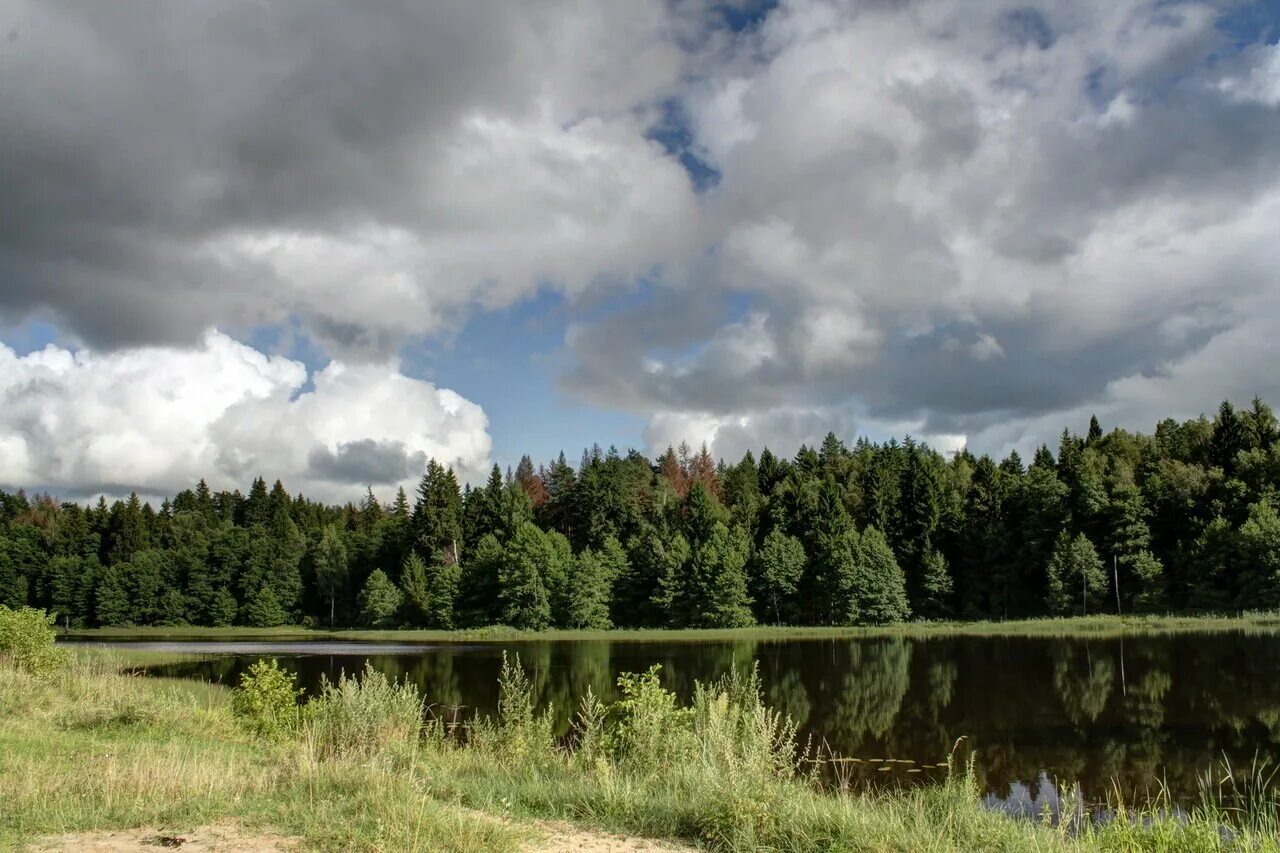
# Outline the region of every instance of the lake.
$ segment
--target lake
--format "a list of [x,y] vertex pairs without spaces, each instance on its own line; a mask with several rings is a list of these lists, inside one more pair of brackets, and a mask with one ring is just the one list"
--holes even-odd
[[278,658],[311,691],[325,678],[361,670],[367,661],[387,675],[415,682],[436,712],[457,719],[494,710],[502,653],[517,655],[530,673],[540,701],[553,707],[560,729],[566,732],[580,696],[590,687],[600,697],[614,697],[617,674],[660,665],[663,683],[687,699],[696,680],[711,680],[734,666],[758,666],[767,702],[800,722],[804,734],[857,761],[845,764],[855,783],[873,785],[912,784],[941,777],[941,765],[961,737],[960,756],[974,750],[980,779],[992,805],[1016,812],[1035,811],[1076,783],[1087,800],[1103,800],[1117,785],[1130,798],[1144,799],[1163,782],[1176,804],[1195,800],[1199,776],[1227,760],[1236,768],[1280,758],[1280,633],[1239,631],[1092,639],[1033,637],[887,637],[833,640],[673,641],[540,641],[423,645],[329,642],[128,642],[131,648],[214,654],[210,659],[153,667],[152,674],[235,684],[250,663],[264,657]]

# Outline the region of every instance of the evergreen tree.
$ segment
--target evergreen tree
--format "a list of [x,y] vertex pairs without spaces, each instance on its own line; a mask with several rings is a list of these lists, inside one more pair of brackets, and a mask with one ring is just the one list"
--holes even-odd
[[374,570],[369,576],[358,596],[358,608],[361,624],[375,628],[389,628],[395,626],[395,618],[401,606],[401,593],[381,570]]
[[254,591],[248,595],[241,609],[241,617],[244,624],[254,627],[274,627],[284,624],[288,618],[273,589],[271,584],[264,582]]
[[1105,609],[1108,586],[1104,567],[1092,543],[1083,533],[1072,537],[1064,531],[1059,537],[1047,566],[1047,606],[1053,615],[1076,615],[1088,613],[1091,607],[1094,613]]
[[609,616],[610,592],[609,571],[603,561],[588,548],[579,554],[572,562],[569,576],[566,627],[582,629],[606,629],[612,626]]
[[499,566],[498,579],[499,597],[504,622],[512,627],[535,630],[550,627],[552,616],[550,597],[544,578],[556,557],[555,553],[545,534],[532,523],[526,523],[517,530],[508,544]]
[[502,621],[504,614],[500,595],[499,577],[504,557],[503,547],[491,533],[470,549],[467,559],[461,564],[456,598],[454,620],[457,627],[465,627],[490,625]]
[[952,599],[954,592],[954,583],[945,558],[941,551],[931,550],[924,555],[920,601],[917,611],[918,615],[933,619],[947,619],[953,615]]
[[669,624],[671,603],[675,589],[677,576],[689,558],[688,541],[677,531],[666,534],[652,525],[647,525],[628,542],[627,561],[615,583],[610,619],[617,625],[636,627],[661,627]]
[[856,621],[877,625],[890,624],[908,619],[911,613],[905,590],[905,578],[883,534],[874,526],[868,526],[857,538],[853,579],[851,590],[855,605],[849,612],[857,614]]
[[445,468],[432,459],[420,484],[411,523],[416,547],[428,564],[438,559],[459,563],[461,558],[462,522],[462,496],[454,471]]
[[226,587],[218,587],[211,594],[205,607],[205,624],[217,627],[229,626],[234,624],[239,607],[234,597]]
[[121,563],[129,561],[136,553],[150,546],[150,537],[147,523],[143,514],[141,502],[136,492],[130,494],[128,501],[124,503],[117,502],[112,509],[109,538],[110,546],[108,561],[112,563]]
[[133,611],[127,587],[120,575],[119,569],[115,566],[107,566],[102,571],[95,593],[95,617],[99,626],[114,626],[131,624],[133,618]]
[[769,620],[776,624],[793,624],[800,619],[801,608],[796,598],[805,569],[806,557],[803,545],[799,540],[775,528],[766,538],[753,563],[751,591],[757,606],[757,614],[761,621]]

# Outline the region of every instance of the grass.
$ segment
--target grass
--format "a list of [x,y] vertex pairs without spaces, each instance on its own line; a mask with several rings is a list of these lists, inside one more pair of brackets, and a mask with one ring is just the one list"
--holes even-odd
[[914,622],[885,626],[853,627],[812,627],[764,626],[736,629],[644,629],[524,631],[501,625],[452,631],[405,629],[391,630],[311,629],[294,626],[261,629],[237,627],[157,626],[62,630],[60,636],[67,639],[113,641],[148,640],[249,640],[282,641],[330,640],[411,643],[468,643],[564,640],[609,640],[631,642],[712,642],[730,640],[852,639],[896,636],[921,637],[972,636],[1012,637],[1070,636],[1106,638],[1127,635],[1248,630],[1280,633],[1280,611],[1228,615],[1094,616],[1003,621],[955,622]]
[[608,707],[584,696],[570,749],[552,737],[544,712],[534,709],[522,671],[513,665],[504,668],[500,714],[459,735],[434,724],[405,724],[422,700],[374,675],[345,680],[303,710],[293,731],[271,739],[256,737],[234,716],[226,688],[120,674],[120,658],[98,651],[77,650],[67,671],[46,679],[0,666],[0,850],[49,834],[140,826],[191,827],[225,819],[301,837],[308,849],[503,851],[536,841],[535,819],[554,818],[633,835],[678,839],[710,849],[786,851],[1200,851],[1239,850],[1280,851],[1273,799],[1251,793],[1241,814],[1227,813],[1230,802],[1213,798],[1175,819],[1167,810],[1125,811],[1122,819],[1097,826],[1085,818],[1068,825],[1015,821],[981,808],[971,772],[957,767],[945,784],[891,793],[830,791],[796,762],[790,723],[761,705],[755,680],[734,677],[699,688],[690,706],[681,706],[650,674],[629,677],[620,702]]

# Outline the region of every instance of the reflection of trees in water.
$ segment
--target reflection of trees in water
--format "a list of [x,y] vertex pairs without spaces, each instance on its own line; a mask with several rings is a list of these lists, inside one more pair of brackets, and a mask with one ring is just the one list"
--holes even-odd
[[889,732],[899,711],[908,688],[912,647],[904,638],[897,637],[882,640],[853,642],[848,645],[848,659],[841,690],[833,715],[832,726],[844,743],[858,743],[868,734],[879,739]]
[[935,721],[950,704],[954,694],[956,681],[958,677],[958,667],[953,660],[936,660],[930,662],[925,677],[926,701],[931,716]]
[[809,721],[811,706],[808,692],[797,670],[789,669],[771,681],[766,690],[766,701],[771,708],[788,716],[799,726],[803,726]]
[[1095,721],[1105,708],[1115,682],[1116,668],[1111,656],[1101,650],[1093,651],[1087,643],[1081,644],[1063,642],[1054,644],[1052,652],[1053,668],[1053,683],[1068,716],[1074,724],[1079,725]]

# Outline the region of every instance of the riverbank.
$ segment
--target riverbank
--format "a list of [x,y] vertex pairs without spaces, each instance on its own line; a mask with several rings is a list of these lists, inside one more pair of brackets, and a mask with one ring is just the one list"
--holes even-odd
[[785,725],[739,687],[709,691],[689,709],[652,685],[637,684],[627,705],[606,710],[585,702],[586,725],[572,752],[560,748],[517,688],[507,690],[503,718],[472,735],[466,747],[430,728],[424,733],[383,724],[374,694],[353,683],[337,707],[311,717],[331,723],[296,727],[271,740],[250,733],[232,711],[231,691],[211,685],[120,674],[121,657],[78,649],[66,671],[42,679],[0,665],[0,850],[43,838],[143,827],[163,833],[218,826],[321,850],[549,850],[545,820],[568,822],[580,828],[728,850],[828,851],[1091,850],[1223,850],[1228,837],[1250,850],[1280,850],[1275,836],[1254,830],[1227,837],[1219,831],[1223,815],[1208,807],[1176,821],[1153,813],[1093,826],[1088,820],[1060,828],[1008,818],[984,809],[962,768],[945,784],[889,793],[832,793],[778,759],[791,750]]
[[1073,636],[1097,638],[1155,634],[1249,630],[1280,633],[1280,612],[1271,611],[1225,616],[1094,616],[1004,621],[956,622],[914,622],[883,626],[845,627],[762,626],[733,629],[643,629],[523,631],[502,625],[451,631],[408,629],[382,630],[352,629],[324,629],[287,626],[272,628],[173,626],[122,627],[60,630],[59,637],[71,640],[133,641],[182,640],[232,641],[237,640],[309,641],[326,640],[420,644],[584,640],[601,640],[631,642],[718,642],[737,640],[851,639],[901,636],[916,637],[983,636],[1034,637]]

